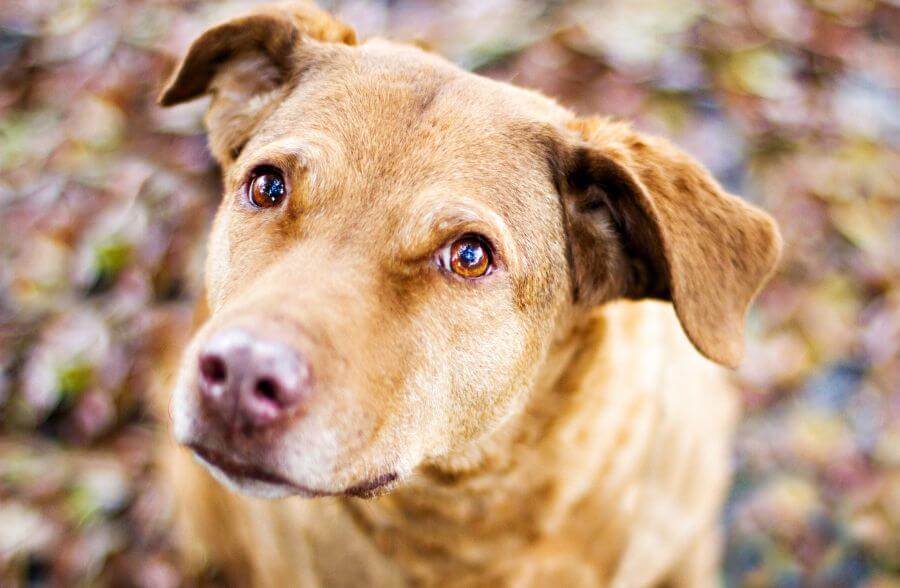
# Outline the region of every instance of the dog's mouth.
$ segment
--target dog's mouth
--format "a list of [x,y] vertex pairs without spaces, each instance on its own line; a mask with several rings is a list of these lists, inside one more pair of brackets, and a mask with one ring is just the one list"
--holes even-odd
[[376,496],[399,478],[397,473],[391,472],[349,487],[342,491],[328,491],[312,488],[299,484],[283,475],[253,464],[237,461],[222,453],[199,444],[192,443],[187,446],[204,463],[220,471],[237,482],[255,482],[288,489],[293,493],[307,498],[344,495],[365,498]]

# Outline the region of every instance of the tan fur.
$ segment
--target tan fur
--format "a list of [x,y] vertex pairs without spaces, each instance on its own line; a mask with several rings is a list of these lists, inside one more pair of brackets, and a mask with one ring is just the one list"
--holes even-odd
[[[736,398],[720,369],[697,352],[729,366],[741,359],[743,313],[775,265],[780,243],[775,226],[765,214],[724,193],[705,171],[675,147],[603,119],[580,120],[544,96],[474,76],[417,49],[375,39],[357,46],[351,30],[307,4],[271,6],[207,31],[191,48],[160,99],[170,105],[210,91],[210,144],[223,167],[225,194],[211,233],[204,306],[174,382],[175,435],[181,443],[203,443],[240,461],[257,463],[326,498],[261,500],[234,493],[209,477],[184,450],[168,444],[161,458],[165,478],[178,500],[177,520],[187,566],[220,568],[237,585],[280,586],[591,586],[716,585],[717,515],[729,478],[729,444],[737,412]],[[205,423],[196,396],[196,351],[216,330],[236,326],[286,342],[307,356],[315,374],[315,396],[308,413],[264,437],[228,439]],[[465,283],[436,269],[433,253],[455,237],[470,232],[485,234],[497,248],[497,271],[476,283]],[[243,185],[252,168],[264,164],[284,170],[290,199],[279,209],[252,210],[243,199]],[[398,478],[383,488],[364,490],[388,473]],[[241,492],[260,490],[237,479],[227,482]]]

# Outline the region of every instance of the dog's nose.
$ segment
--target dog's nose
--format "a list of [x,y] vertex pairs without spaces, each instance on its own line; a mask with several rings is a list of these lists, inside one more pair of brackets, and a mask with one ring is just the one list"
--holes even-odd
[[215,334],[206,343],[199,356],[199,386],[203,403],[225,423],[244,427],[261,428],[301,411],[311,392],[311,375],[308,363],[301,353],[281,342],[258,338],[243,329],[232,328]]

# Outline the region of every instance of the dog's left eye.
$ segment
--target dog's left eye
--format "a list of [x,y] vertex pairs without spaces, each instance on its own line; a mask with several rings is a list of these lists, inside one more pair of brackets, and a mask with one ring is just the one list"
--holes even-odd
[[270,208],[276,206],[281,203],[285,196],[287,191],[286,185],[282,174],[277,170],[273,168],[260,168],[252,174],[248,188],[248,198],[253,205],[260,208]]
[[438,263],[444,269],[466,279],[473,279],[483,277],[491,271],[493,263],[491,247],[485,238],[479,235],[470,234],[459,238],[442,248],[438,254]]

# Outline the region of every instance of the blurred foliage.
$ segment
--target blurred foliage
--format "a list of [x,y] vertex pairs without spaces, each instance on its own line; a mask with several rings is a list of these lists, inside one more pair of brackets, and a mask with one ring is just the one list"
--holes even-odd
[[[774,212],[787,239],[783,267],[750,316],[748,357],[739,373],[747,413],[737,441],[735,486],[725,517],[725,579],[731,587],[900,586],[900,61],[900,4],[875,0],[641,0],[590,2],[499,0],[433,2],[348,0],[331,6],[362,34],[420,41],[469,68],[551,94],[580,113],[605,113],[634,120],[639,128],[670,137],[704,162],[729,189]],[[247,6],[247,2],[112,0],[7,0],[0,5],[0,469],[0,585],[110,584],[123,577],[140,586],[175,586],[181,581],[167,537],[168,504],[152,481],[153,424],[145,391],[161,349],[172,333],[184,332],[198,287],[204,233],[217,199],[218,185],[201,126],[202,102],[163,111],[153,101],[174,57],[207,25]]]

